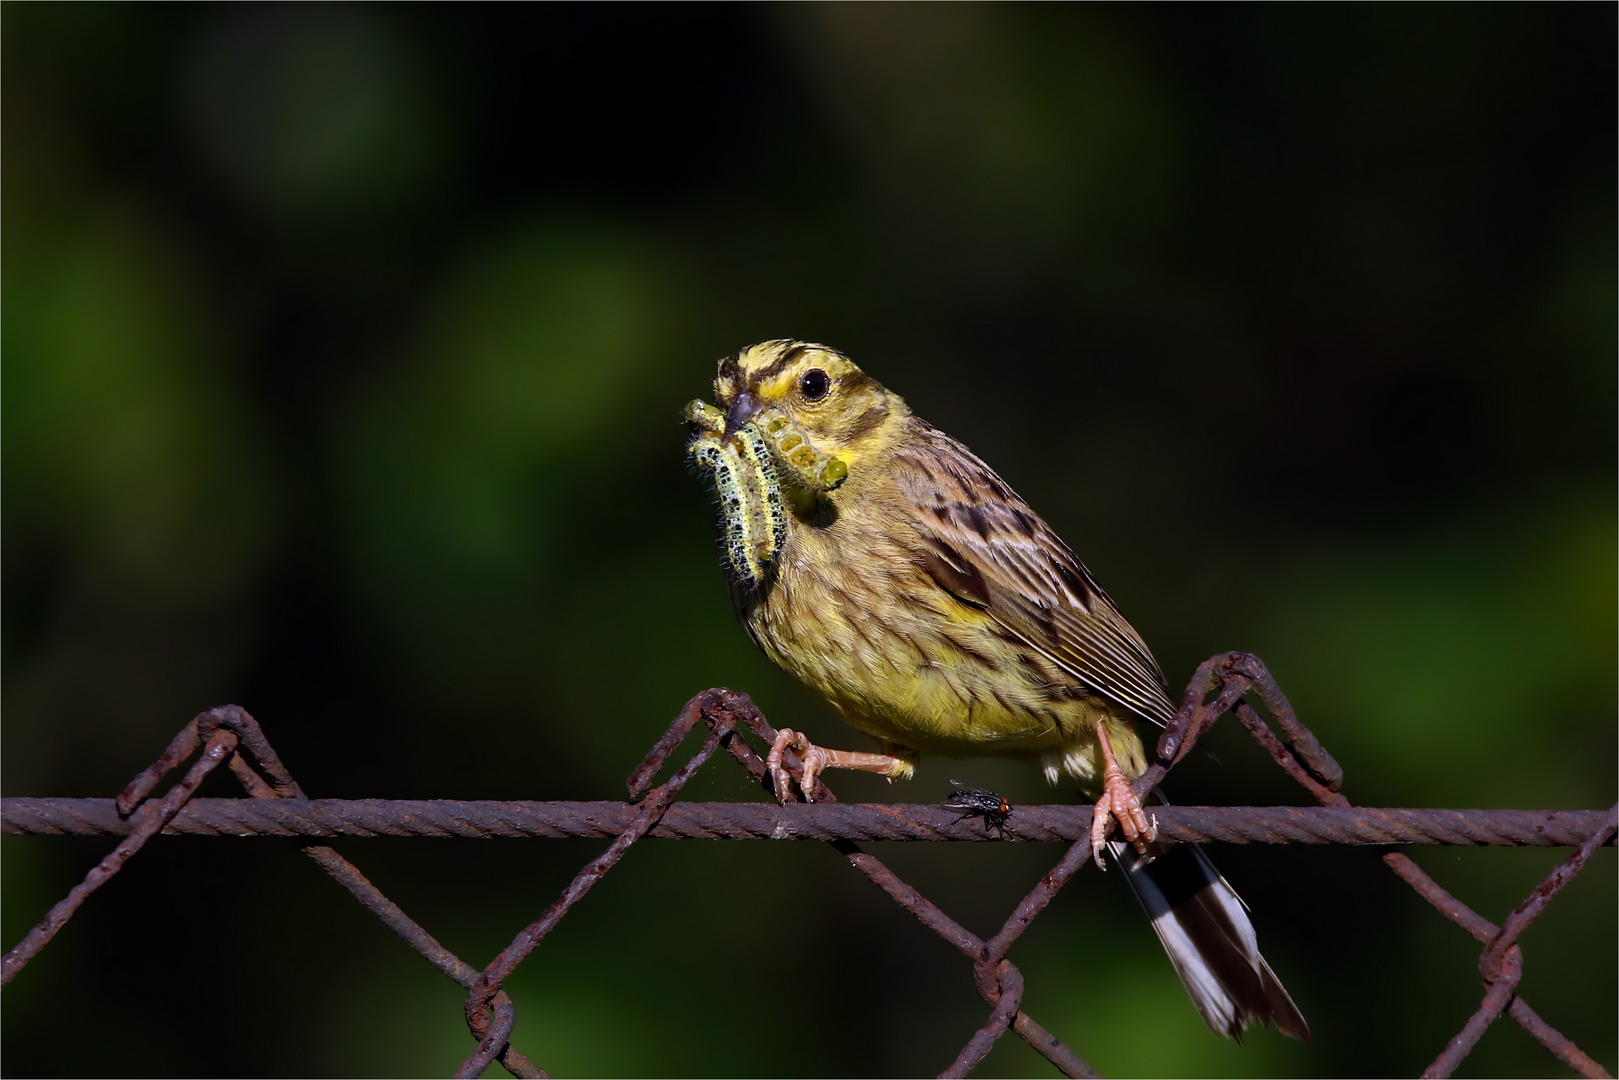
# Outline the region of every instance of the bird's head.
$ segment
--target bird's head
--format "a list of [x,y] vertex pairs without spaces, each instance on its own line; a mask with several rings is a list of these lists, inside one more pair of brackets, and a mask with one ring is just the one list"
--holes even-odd
[[910,413],[902,398],[883,387],[840,352],[822,345],[784,339],[753,345],[721,360],[714,386],[717,404],[726,415],[727,436],[768,407],[778,408],[824,453],[835,455],[850,464],[865,454],[894,443]]

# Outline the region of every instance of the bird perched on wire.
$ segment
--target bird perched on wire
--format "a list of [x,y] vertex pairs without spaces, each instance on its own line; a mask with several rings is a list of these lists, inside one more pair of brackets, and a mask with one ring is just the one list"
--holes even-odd
[[[954,439],[912,414],[904,401],[831,347],[777,339],[744,349],[719,361],[714,406],[691,402],[689,455],[715,482],[735,612],[763,653],[880,745],[877,753],[825,749],[783,728],[767,756],[779,799],[789,801],[795,784],[807,799],[821,770],[841,767],[908,779],[920,755],[1013,757],[1037,760],[1052,783],[1067,777],[1097,800],[1091,842],[1098,864],[1105,845],[1125,868],[1193,1002],[1213,1030],[1237,1038],[1250,1023],[1275,1023],[1284,1034],[1307,1039],[1309,1027],[1261,955],[1243,903],[1195,845],[1155,843],[1156,826],[1128,785],[1147,768],[1147,753],[1132,721],[1167,722],[1174,714],[1162,673],[1145,644],[1065,543],[991,468]],[[796,777],[786,765],[788,749],[803,763]],[[1124,841],[1105,841],[1115,819]]]

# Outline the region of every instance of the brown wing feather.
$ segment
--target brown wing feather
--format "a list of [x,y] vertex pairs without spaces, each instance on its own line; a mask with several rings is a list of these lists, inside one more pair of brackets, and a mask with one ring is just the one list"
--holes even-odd
[[924,544],[923,563],[937,582],[960,599],[984,609],[1009,632],[1062,667],[1087,689],[1104,695],[1154,723],[1165,724],[1174,714],[1161,671],[1145,644],[1069,548],[996,473],[958,442],[914,417],[914,436],[903,441],[895,457],[895,475],[904,493],[917,508],[916,525]]

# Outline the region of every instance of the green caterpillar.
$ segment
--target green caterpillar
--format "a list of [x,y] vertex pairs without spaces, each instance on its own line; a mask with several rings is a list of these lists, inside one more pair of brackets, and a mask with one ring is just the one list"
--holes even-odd
[[765,409],[724,441],[725,414],[701,400],[693,400],[683,412],[694,431],[686,451],[699,468],[712,475],[720,501],[726,557],[738,579],[761,588],[785,541],[787,504],[782,491],[783,473],[789,484],[811,495],[835,489],[847,478],[847,465],[839,459],[820,454],[778,409]]
[[763,438],[754,430],[739,431],[732,445],[721,441],[715,433],[700,431],[688,446],[688,453],[699,468],[712,475],[720,501],[726,557],[737,578],[757,588],[763,585],[775,560],[779,556],[786,530],[786,512],[778,477]]
[[809,491],[826,492],[836,489],[848,477],[847,465],[840,459],[819,453],[789,419],[777,409],[771,408],[763,411],[751,422],[762,431],[776,461],[802,487]]
[[[772,407],[760,411],[738,434],[751,428],[760,433],[772,459],[791,484],[811,493],[829,492],[840,486],[849,475],[846,463],[835,457],[821,454],[784,413]],[[725,426],[724,413],[700,400],[693,400],[685,409],[685,419],[709,432],[722,433]]]

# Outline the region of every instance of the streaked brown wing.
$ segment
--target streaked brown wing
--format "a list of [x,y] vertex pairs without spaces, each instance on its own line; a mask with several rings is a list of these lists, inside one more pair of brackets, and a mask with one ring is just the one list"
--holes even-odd
[[903,491],[918,509],[916,525],[925,545],[924,564],[940,585],[962,600],[983,609],[1011,633],[1064,669],[1089,690],[1102,694],[1155,723],[1166,724],[1176,711],[1165,692],[1163,674],[1143,641],[1062,540],[988,466],[955,440],[913,417],[914,435],[896,453],[895,474]]

